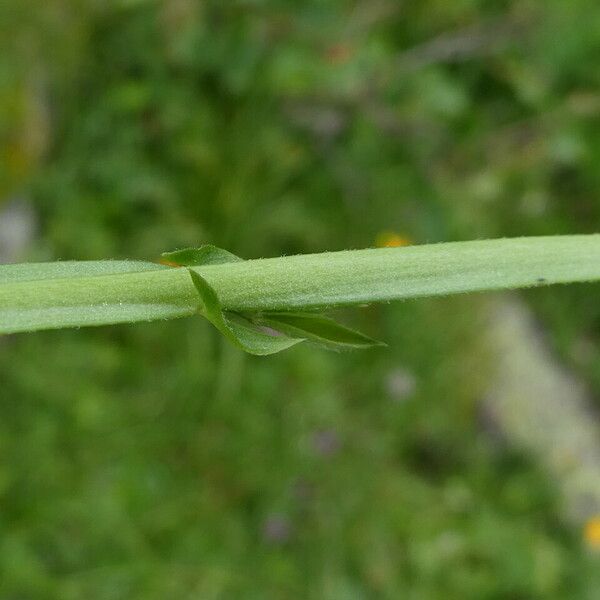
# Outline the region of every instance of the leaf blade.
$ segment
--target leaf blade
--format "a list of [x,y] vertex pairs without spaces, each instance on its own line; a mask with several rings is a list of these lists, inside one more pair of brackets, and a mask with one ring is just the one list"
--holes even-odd
[[[600,234],[577,235],[455,242],[400,248],[367,249],[244,261],[193,267],[217,292],[223,310],[236,313],[255,313],[265,311],[308,311],[402,299],[508,289],[563,283],[600,281]],[[115,261],[32,265],[0,265],[0,334],[26,331],[176,318],[196,314],[198,303],[197,292],[185,268],[171,268],[151,263],[125,262],[122,272],[115,273]]]
[[331,349],[339,350],[346,349],[364,349],[387,345],[385,343],[375,340],[355,330],[341,324],[329,317],[320,314],[306,313],[275,312],[273,313],[263,313],[259,318],[259,322],[290,335],[295,335],[299,337],[304,337],[308,340]]
[[151,262],[126,260],[122,261],[114,260],[106,260],[102,261],[63,261],[42,263],[0,264],[0,286],[5,284],[32,281],[46,281],[58,279],[75,279],[81,277],[105,276],[165,270],[167,267]]

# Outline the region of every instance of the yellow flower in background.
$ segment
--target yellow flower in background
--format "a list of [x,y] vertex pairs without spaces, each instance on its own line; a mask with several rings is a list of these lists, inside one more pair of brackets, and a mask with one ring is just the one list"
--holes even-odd
[[376,239],[376,243],[377,247],[401,247],[408,246],[412,245],[413,241],[409,237],[397,234],[396,232],[390,231],[382,231],[377,235]]
[[586,542],[591,549],[598,551],[600,551],[600,515],[596,515],[587,521],[584,528],[583,536]]

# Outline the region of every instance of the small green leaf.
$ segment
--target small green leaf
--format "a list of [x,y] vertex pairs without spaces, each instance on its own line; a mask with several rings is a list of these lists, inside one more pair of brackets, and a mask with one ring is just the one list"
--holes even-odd
[[216,293],[203,277],[189,269],[190,275],[202,302],[202,314],[223,334],[235,345],[247,352],[256,355],[270,355],[286,349],[304,340],[303,339],[290,337],[284,334],[280,335],[271,335],[263,329],[235,313],[230,313],[223,311]]
[[363,349],[378,346],[386,346],[381,342],[377,341],[359,332],[342,325],[330,318],[319,314],[279,312],[269,312],[261,315],[257,322],[292,336],[305,338],[308,340],[331,349]]
[[212,245],[204,245],[197,248],[188,248],[170,252],[163,253],[161,256],[164,261],[182,266],[204,266],[214,264],[221,264],[235,262],[242,262],[243,259],[227,251]]

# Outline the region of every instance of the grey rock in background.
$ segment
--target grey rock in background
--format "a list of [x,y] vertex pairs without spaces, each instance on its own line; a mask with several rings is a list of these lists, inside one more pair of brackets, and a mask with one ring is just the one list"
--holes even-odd
[[525,305],[514,298],[504,297],[493,304],[489,322],[489,338],[496,369],[484,406],[485,410],[510,443],[530,453],[547,471],[561,489],[567,516],[579,524],[600,514],[600,424],[585,385],[556,360],[545,343],[532,315]]
[[0,263],[7,263],[16,262],[22,259],[26,253],[28,247],[36,232],[36,220],[35,213],[30,203],[24,199],[17,198],[12,200],[0,207]]

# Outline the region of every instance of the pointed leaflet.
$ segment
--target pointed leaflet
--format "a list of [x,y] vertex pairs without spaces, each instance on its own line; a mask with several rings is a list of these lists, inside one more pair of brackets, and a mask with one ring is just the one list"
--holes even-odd
[[331,318],[318,314],[302,313],[272,312],[262,314],[258,319],[259,323],[295,337],[300,337],[332,349],[361,349],[385,345],[384,343],[374,340],[359,332],[339,324]]
[[266,355],[273,354],[286,349],[302,341],[302,338],[291,338],[286,335],[276,336],[269,335],[252,323],[235,314],[223,311],[217,296],[215,292],[205,279],[193,271],[189,270],[190,275],[202,302],[202,314],[222,333],[235,345],[249,353],[257,355]]
[[229,262],[241,262],[243,259],[227,251],[212,245],[204,245],[198,248],[188,248],[170,252],[163,253],[160,257],[166,262],[182,266],[204,266],[214,264],[221,264]]

